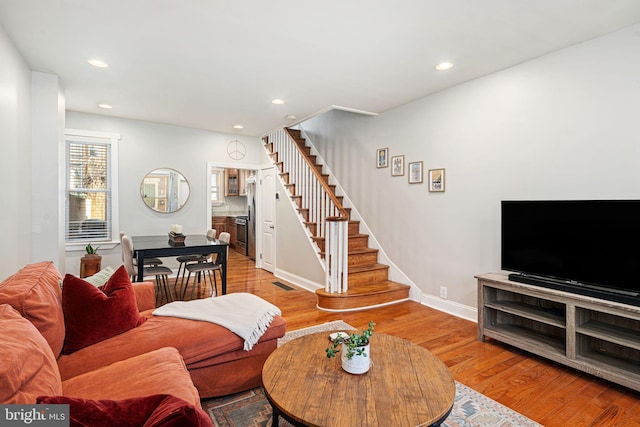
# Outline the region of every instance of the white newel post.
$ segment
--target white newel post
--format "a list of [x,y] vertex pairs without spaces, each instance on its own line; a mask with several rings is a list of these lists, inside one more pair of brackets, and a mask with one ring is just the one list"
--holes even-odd
[[348,222],[346,218],[338,217],[328,217],[326,224],[325,246],[326,272],[326,291],[333,293],[345,293],[348,289]]

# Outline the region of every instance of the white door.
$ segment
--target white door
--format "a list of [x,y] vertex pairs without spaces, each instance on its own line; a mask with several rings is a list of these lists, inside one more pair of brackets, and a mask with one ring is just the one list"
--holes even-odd
[[262,268],[272,273],[275,271],[275,221],[276,217],[275,204],[275,171],[273,166],[262,170],[262,177],[260,182],[261,192],[261,205],[262,211],[261,232],[261,245],[260,256]]

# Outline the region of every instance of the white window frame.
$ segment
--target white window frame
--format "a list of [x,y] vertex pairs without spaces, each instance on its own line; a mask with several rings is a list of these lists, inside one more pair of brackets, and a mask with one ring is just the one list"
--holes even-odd
[[[65,186],[63,195],[64,199],[65,212],[64,229],[66,237],[68,211],[67,213],[68,206],[67,199],[69,191],[68,184],[68,177],[69,169],[68,160],[69,158],[67,141],[105,144],[110,146],[108,163],[109,165],[108,176],[111,186],[111,233],[110,240],[100,242],[93,246],[98,246],[102,249],[111,249],[115,247],[120,243],[119,234],[119,203],[118,190],[119,186],[118,179],[118,161],[119,157],[118,152],[118,146],[121,139],[121,135],[116,133],[71,129],[65,129]],[[84,251],[88,242],[67,242],[65,236],[65,249],[67,252],[72,251]]]
[[212,206],[220,206],[224,204],[224,181],[225,177],[224,168],[212,167],[208,170],[210,171],[209,183],[210,189],[209,193],[211,197],[213,194],[213,190],[212,179],[215,174],[217,178],[217,201],[211,200],[210,196],[210,202]]

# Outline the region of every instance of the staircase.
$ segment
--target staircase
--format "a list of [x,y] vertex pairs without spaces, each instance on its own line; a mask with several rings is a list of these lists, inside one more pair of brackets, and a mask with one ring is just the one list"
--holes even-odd
[[[342,206],[343,197],[335,194],[336,186],[329,183],[329,175],[323,173],[323,166],[317,163],[317,157],[313,153],[298,129],[285,129],[283,134],[264,137],[265,147],[278,169],[280,177],[296,207],[301,220],[308,230],[329,275],[337,275],[328,271],[338,262],[326,261],[336,259],[328,255],[326,248],[330,248],[330,253],[336,249],[340,250],[340,236],[333,236],[331,227],[332,221],[346,221],[346,266],[344,267],[346,278],[342,280],[344,287],[334,287],[327,278],[327,287],[316,291],[318,308],[329,311],[342,311],[359,310],[404,301],[409,298],[409,286],[388,280],[388,265],[378,263],[378,250],[368,246],[368,234],[360,234],[360,222],[350,218],[350,209]],[[336,216],[315,213],[317,209],[315,199],[319,198],[317,188],[310,184],[307,175],[295,172],[292,163],[300,163],[299,158],[303,159],[311,169],[315,169],[314,176],[320,177],[322,187],[328,192],[331,200],[336,206]],[[283,138],[290,140],[299,157],[294,157],[284,151],[293,150],[281,142]],[[337,272],[338,277],[343,272]],[[308,193],[313,193],[311,198]]]

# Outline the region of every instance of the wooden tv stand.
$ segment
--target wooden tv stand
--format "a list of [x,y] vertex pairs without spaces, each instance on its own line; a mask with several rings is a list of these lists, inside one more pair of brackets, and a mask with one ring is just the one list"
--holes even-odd
[[488,273],[475,276],[478,281],[478,339],[482,341],[489,337],[557,362],[636,390],[640,392],[640,307],[517,282],[510,281],[506,274]]

